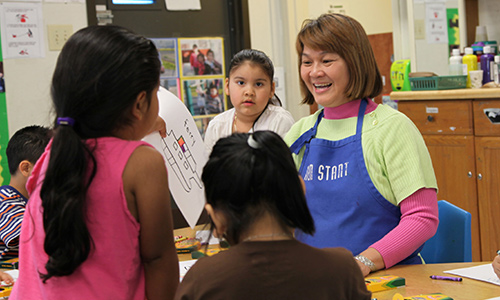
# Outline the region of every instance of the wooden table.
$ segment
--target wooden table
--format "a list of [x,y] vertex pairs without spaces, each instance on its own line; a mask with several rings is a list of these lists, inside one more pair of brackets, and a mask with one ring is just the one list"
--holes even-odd
[[372,298],[379,300],[392,300],[393,295],[398,293],[404,296],[415,296],[420,294],[441,293],[446,295],[456,300],[481,300],[500,296],[500,286],[476,280],[465,278],[460,282],[441,280],[433,280],[428,277],[432,275],[451,276],[456,276],[449,274],[443,273],[443,271],[474,266],[484,264],[485,262],[478,263],[456,263],[396,266],[387,270],[383,270],[370,274],[370,276],[395,275],[405,278],[406,282],[405,287],[396,288],[391,290],[373,293]]
[[[204,225],[198,225],[193,229],[189,227],[182,228],[176,229],[174,231],[174,236],[176,236],[181,235],[181,236],[190,238],[195,237],[196,233],[196,231],[203,230],[209,230],[211,225],[207,225],[203,224]],[[185,261],[190,260],[192,259],[191,254],[178,254],[179,261]],[[217,245],[209,245],[208,249],[216,248],[220,247]],[[205,248],[205,246],[202,246],[201,248],[202,252]]]
[[[442,272],[449,270],[468,267],[484,264],[486,262],[479,262],[475,263],[459,263],[437,264],[395,266],[387,270],[381,270],[369,275],[371,276],[394,275],[405,278],[407,284],[403,287],[381,292],[377,292],[373,293],[372,298],[379,300],[392,300],[393,295],[398,293],[404,296],[415,296],[420,294],[441,293],[446,295],[456,300],[482,300],[495,297],[500,297],[500,286],[472,279],[464,278],[462,282],[458,282],[441,280],[433,280],[428,277],[432,275],[453,276]],[[209,226],[199,225],[192,229],[188,227],[174,230],[174,235],[180,235],[188,237],[194,237],[197,230],[209,229]],[[178,256],[180,261],[184,261],[192,259],[190,254],[179,254]],[[208,248],[215,248],[219,245],[212,245]]]

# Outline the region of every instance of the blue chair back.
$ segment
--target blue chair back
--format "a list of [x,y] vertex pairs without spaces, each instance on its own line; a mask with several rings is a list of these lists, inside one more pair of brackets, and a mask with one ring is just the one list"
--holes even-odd
[[471,214],[464,210],[444,200],[438,201],[439,215],[439,225],[436,234],[426,242],[420,253],[426,263],[441,263],[468,262],[472,262],[471,237]]

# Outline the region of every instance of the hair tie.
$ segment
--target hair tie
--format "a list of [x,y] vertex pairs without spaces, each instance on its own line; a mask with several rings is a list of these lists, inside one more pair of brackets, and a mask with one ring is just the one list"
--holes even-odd
[[58,119],[57,117],[56,123],[57,125],[68,126],[73,127],[75,120],[73,118],[69,117],[59,117]]
[[247,140],[247,143],[251,148],[256,149],[260,148],[260,144],[253,138],[253,134],[249,134],[249,136]]

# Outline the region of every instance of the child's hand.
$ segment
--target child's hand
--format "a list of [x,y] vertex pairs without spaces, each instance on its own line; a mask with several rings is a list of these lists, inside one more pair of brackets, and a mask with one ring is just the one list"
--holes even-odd
[[5,282],[5,284],[10,285],[12,285],[14,282],[14,280],[11,275],[2,271],[0,271],[0,280]]
[[151,133],[157,131],[158,131],[162,138],[166,138],[166,124],[164,120],[159,116],[158,116],[153,127],[151,131]]
[[498,277],[499,279],[500,277],[500,255],[497,255],[494,259],[492,265],[493,268],[495,273]]

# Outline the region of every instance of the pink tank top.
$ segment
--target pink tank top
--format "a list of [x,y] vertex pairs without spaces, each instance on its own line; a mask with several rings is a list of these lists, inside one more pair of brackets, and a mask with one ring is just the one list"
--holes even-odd
[[91,250],[88,258],[71,275],[62,277],[53,277],[44,284],[39,277],[39,272],[46,272],[45,264],[49,258],[44,250],[44,237],[43,216],[40,195],[41,184],[48,164],[51,142],[37,163],[27,184],[30,195],[22,226],[20,240],[20,276],[16,282],[10,299],[73,299],[145,299],[145,283],[144,272],[140,257],[139,238],[140,225],[130,213],[128,209],[123,189],[122,174],[129,158],[136,148],[147,143],[138,141],[127,141],[111,137],[97,138],[97,147],[94,153],[97,163],[97,172],[90,186],[87,199],[88,211],[87,225],[95,246]]

